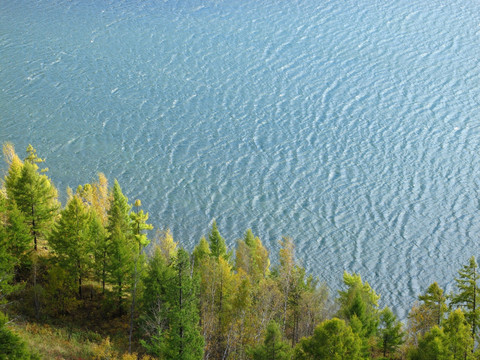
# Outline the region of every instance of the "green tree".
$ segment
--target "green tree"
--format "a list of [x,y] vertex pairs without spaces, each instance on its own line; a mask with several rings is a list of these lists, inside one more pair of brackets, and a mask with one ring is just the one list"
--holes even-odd
[[132,226],[130,215],[131,206],[128,204],[128,200],[122,191],[116,179],[112,191],[110,206],[108,213],[108,223],[107,228],[108,234],[108,273],[118,300],[118,310],[122,313],[123,296],[132,273],[134,260],[134,255],[138,250],[135,249],[135,243],[133,239]]
[[6,228],[8,220],[7,212],[6,199],[0,191],[0,304],[4,303],[4,297],[9,294],[12,290],[12,286],[11,282],[14,274],[13,271],[15,264],[15,259],[9,251],[9,241]]
[[175,275],[174,269],[168,265],[162,253],[161,249],[157,245],[154,249],[153,253],[148,263],[144,280],[144,290],[142,298],[142,315],[141,322],[144,336],[141,342],[148,353],[157,357],[162,356],[163,342],[165,338],[164,334],[167,330],[169,325],[169,319],[168,312],[170,308],[167,297],[167,290],[172,282]]
[[259,345],[252,349],[250,353],[254,360],[286,360],[290,359],[291,353],[291,348],[286,342],[282,341],[282,336],[280,331],[280,327],[275,321],[271,321],[268,325],[266,332],[264,343]]
[[73,196],[69,201],[65,209],[61,211],[60,216],[53,229],[49,237],[49,244],[53,249],[58,260],[59,265],[66,270],[76,279],[78,286],[78,297],[82,299],[82,283],[87,277],[92,267],[91,255],[93,246],[90,236],[90,215],[88,210],[82,201],[79,196]]
[[467,321],[470,325],[473,340],[475,338],[476,330],[479,324],[480,314],[478,302],[479,296],[478,280],[480,276],[478,272],[478,266],[474,257],[472,256],[469,260],[468,265],[465,265],[458,271],[459,277],[455,279],[458,293],[452,295],[450,305],[452,306],[456,306],[463,309]]
[[94,278],[102,284],[102,291],[105,295],[105,286],[107,281],[109,241],[108,240],[107,232],[97,212],[91,209],[89,211],[89,218],[88,235],[91,241],[93,249],[93,263],[92,267],[94,275]]
[[44,161],[37,157],[34,149],[30,145],[27,149],[28,155],[22,167],[19,175],[15,175],[15,180],[10,183],[7,188],[7,193],[12,195],[12,199],[16,204],[25,217],[26,222],[29,228],[34,245],[34,249],[37,250],[38,244],[38,240],[45,237],[49,230],[59,207],[57,199],[57,192],[48,177],[40,171],[37,164]]
[[339,300],[340,308],[339,315],[346,320],[350,321],[353,331],[360,336],[363,342],[363,351],[366,356],[370,344],[375,341],[375,336],[379,322],[378,301],[380,297],[374,291],[367,282],[363,283],[360,275],[356,274],[350,274],[344,271],[343,280],[348,289],[339,292]]
[[428,287],[424,295],[419,296],[419,300],[423,302],[426,307],[431,313],[436,325],[440,326],[444,315],[448,308],[446,304],[446,296],[444,295],[444,291],[440,287],[436,281]]
[[192,275],[192,269],[188,253],[184,250],[180,249],[177,254],[177,258],[174,265],[175,272],[175,276],[171,285],[168,289],[167,295],[171,306],[169,330],[166,339],[164,355],[165,359],[178,360],[199,360],[203,358],[203,351],[204,341],[199,328],[199,316],[197,302],[198,282]]
[[294,352],[294,360],[357,360],[362,359],[361,350],[361,340],[344,321],[337,318],[334,318],[323,322],[317,326],[312,337],[308,338],[303,338],[297,345]]
[[461,309],[456,309],[455,311],[451,312],[449,316],[445,321],[444,325],[445,343],[447,349],[452,359],[462,359],[464,360],[472,358],[473,346],[473,340],[470,333],[470,328]]
[[442,329],[435,325],[434,327],[421,338],[420,337],[418,348],[412,348],[408,354],[408,360],[450,360],[448,349],[445,345],[446,343],[446,338],[444,333]]
[[26,344],[21,340],[19,336],[15,334],[6,326],[7,322],[7,317],[0,311],[0,360],[40,360],[40,357],[30,352],[27,348]]
[[225,259],[229,261],[230,255],[227,251],[226,244],[224,238],[221,236],[217,226],[215,219],[213,222],[211,231],[208,237],[209,244],[211,255],[215,258],[223,257]]
[[388,353],[389,357],[394,354],[400,345],[404,343],[403,339],[405,334],[402,330],[402,324],[397,321],[396,317],[390,309],[387,307],[381,311],[380,316],[380,324],[378,332],[378,345],[382,352],[385,359]]
[[129,332],[129,352],[131,352],[133,329],[134,316],[136,301],[137,287],[139,280],[143,274],[144,264],[144,256],[143,251],[144,247],[148,245],[149,241],[144,231],[153,229],[153,225],[147,224],[148,217],[148,213],[144,214],[143,210],[138,210],[141,205],[140,200],[136,200],[135,205],[136,211],[131,213],[130,215],[132,223],[132,231],[134,236],[135,242],[134,267],[131,300]]

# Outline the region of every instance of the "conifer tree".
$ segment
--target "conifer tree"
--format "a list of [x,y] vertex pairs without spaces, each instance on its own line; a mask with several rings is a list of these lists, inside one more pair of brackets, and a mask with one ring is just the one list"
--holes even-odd
[[0,191],[0,304],[2,304],[6,295],[10,293],[12,289],[11,285],[11,281],[13,277],[13,271],[15,260],[11,253],[9,251],[9,243],[7,233],[7,220],[8,222],[7,213],[6,199]]
[[34,249],[37,250],[38,240],[45,237],[51,226],[59,206],[57,199],[57,192],[50,180],[44,173],[47,169],[40,171],[37,164],[45,161],[37,157],[35,149],[30,145],[27,149],[28,155],[22,167],[19,175],[15,175],[16,180],[11,183],[7,188],[7,193],[12,194],[12,197],[19,209],[25,217],[26,222],[29,228],[34,245]]
[[446,296],[444,295],[444,291],[440,287],[437,282],[433,282],[426,290],[425,294],[421,295],[418,299],[423,302],[426,307],[431,313],[436,325],[440,326],[443,319],[444,314],[448,308],[446,304]]
[[213,222],[211,231],[208,237],[211,254],[214,258],[222,257],[228,261],[231,255],[227,253],[227,248],[224,240],[219,231],[217,227],[215,219]]
[[425,334],[425,336],[420,339],[419,342],[418,348],[414,348],[409,351],[408,356],[408,360],[450,360],[448,352],[448,348],[446,348],[446,338],[444,333],[442,329],[435,325],[430,331]]
[[456,306],[463,309],[465,317],[471,328],[472,338],[475,339],[476,330],[479,324],[480,316],[479,303],[479,296],[478,279],[480,278],[480,274],[478,271],[478,266],[474,257],[472,256],[469,260],[468,265],[465,265],[458,271],[459,277],[455,279],[458,290],[458,293],[452,295],[450,306]]
[[473,349],[473,340],[470,333],[470,329],[469,325],[466,321],[463,313],[461,309],[457,309],[450,313],[444,324],[445,344],[446,351],[450,352],[451,359],[469,359],[472,357]]
[[129,338],[129,351],[131,354],[134,315],[136,302],[137,285],[143,273],[144,263],[143,248],[148,245],[149,241],[146,234],[143,232],[146,230],[151,230],[153,226],[146,223],[148,219],[148,213],[144,214],[143,210],[138,210],[141,205],[140,200],[136,200],[135,205],[136,211],[131,213],[130,215],[132,223],[132,232],[134,236],[135,242],[134,266],[133,279],[131,299],[132,299],[130,311]]
[[95,210],[89,209],[89,216],[88,235],[91,241],[93,248],[93,270],[95,279],[102,283],[102,293],[105,294],[105,286],[107,281],[108,259],[109,244],[107,236],[107,232],[98,214]]
[[289,360],[291,355],[291,349],[289,345],[282,340],[282,336],[280,330],[280,326],[274,321],[272,321],[268,324],[264,342],[264,343],[259,345],[252,349],[251,354],[253,360]]
[[296,346],[293,359],[296,360],[358,360],[362,359],[361,352],[361,340],[344,321],[337,318],[325,321],[317,326],[312,337],[302,339]]
[[169,324],[168,310],[170,306],[167,300],[167,290],[170,285],[175,274],[173,268],[167,265],[166,261],[158,245],[154,249],[153,253],[148,262],[146,271],[146,275],[143,281],[144,285],[144,289],[141,302],[142,306],[142,314],[141,322],[144,336],[141,342],[143,346],[149,354],[157,357],[161,357],[163,353],[163,343]]
[[169,325],[168,334],[165,339],[164,358],[174,360],[199,360],[203,358],[203,351],[204,341],[201,335],[199,324],[199,317],[197,303],[197,292],[198,284],[196,279],[192,275],[192,269],[188,253],[184,249],[179,249],[175,263],[175,275],[172,280],[171,286],[169,286],[167,295],[170,304]]
[[132,273],[133,265],[133,256],[136,251],[133,237],[130,214],[130,206],[117,181],[115,180],[112,192],[110,207],[108,213],[108,223],[107,228],[108,234],[108,271],[111,283],[113,283],[118,302],[118,310],[122,313],[122,308],[123,296]]
[[5,188],[8,199],[14,199],[13,191],[20,176],[21,170],[23,166],[23,163],[18,156],[15,151],[13,144],[9,143],[4,143],[3,148],[4,158],[8,166],[8,171],[5,177]]
[[82,284],[92,267],[91,254],[93,246],[90,235],[90,215],[88,210],[78,195],[74,195],[69,201],[65,209],[61,211],[59,219],[55,225],[49,238],[49,243],[55,252],[60,266],[69,272],[73,277],[77,279],[78,289],[78,296],[82,299]]
[[378,332],[378,344],[383,354],[383,357],[386,358],[387,354],[392,355],[395,353],[398,348],[404,341],[404,333],[402,330],[402,324],[397,321],[396,317],[390,309],[387,307],[381,311],[380,316],[380,324]]
[[356,274],[350,274],[344,271],[343,280],[348,289],[339,291],[339,300],[340,308],[339,315],[343,318],[349,321],[354,332],[359,335],[363,343],[362,349],[365,356],[368,354],[368,349],[370,341],[376,333],[379,322],[378,303],[379,297],[367,282],[363,283],[360,275]]

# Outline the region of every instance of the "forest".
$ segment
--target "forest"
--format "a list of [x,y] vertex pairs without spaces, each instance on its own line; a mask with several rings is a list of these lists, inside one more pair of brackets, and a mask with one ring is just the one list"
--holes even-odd
[[342,289],[330,294],[328,286],[305,270],[295,256],[295,241],[287,237],[280,239],[276,263],[271,263],[269,251],[251,230],[247,230],[230,250],[215,221],[190,252],[172,237],[171,231],[154,230],[140,200],[129,201],[115,179],[112,186],[103,173],[91,183],[67,190],[68,200],[62,205],[45,163],[32,146],[28,146],[24,157],[17,155],[13,145],[5,142],[3,152],[6,164],[0,191],[0,359],[126,359],[218,360],[403,359],[417,360],[480,359],[478,343],[480,319],[478,266],[473,256],[458,271],[453,292],[448,294],[435,282],[426,288],[409,311],[405,323],[400,322],[388,306],[381,308],[379,304],[380,295],[359,274],[344,272]]

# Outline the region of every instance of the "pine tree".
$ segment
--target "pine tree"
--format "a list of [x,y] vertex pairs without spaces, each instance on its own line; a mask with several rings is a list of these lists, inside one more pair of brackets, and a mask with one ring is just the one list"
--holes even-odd
[[153,226],[146,223],[148,219],[148,213],[144,214],[143,210],[138,210],[141,205],[140,200],[136,200],[135,204],[136,212],[132,212],[130,215],[132,223],[132,232],[134,236],[135,242],[134,266],[132,290],[131,298],[132,298],[130,313],[129,336],[129,351],[131,354],[134,315],[136,302],[137,285],[143,273],[144,265],[144,256],[143,251],[144,247],[148,245],[149,241],[144,231],[151,230]]
[[386,358],[388,353],[390,355],[394,354],[400,345],[403,344],[404,333],[402,330],[402,324],[397,321],[396,317],[390,309],[387,307],[381,311],[380,316],[380,324],[378,332],[378,344],[383,354],[383,357]]
[[445,346],[451,356],[451,359],[463,359],[463,360],[471,358],[473,350],[473,340],[470,333],[469,324],[466,322],[465,317],[461,309],[457,309],[451,312],[449,316],[445,321],[444,326],[445,342]]
[[339,292],[339,300],[340,308],[339,315],[343,318],[349,321],[354,332],[359,335],[362,340],[363,344],[362,350],[365,356],[367,355],[370,341],[376,333],[379,322],[378,303],[379,297],[367,282],[363,283],[360,275],[356,274],[350,274],[344,271],[343,280],[348,289]]
[[231,255],[227,253],[227,248],[224,240],[219,231],[217,227],[215,219],[213,222],[211,231],[208,237],[211,254],[214,258],[222,257],[228,261]]
[[110,280],[114,286],[114,288],[117,298],[119,312],[122,312],[123,297],[132,272],[134,260],[134,253],[137,252],[133,238],[130,214],[130,206],[127,199],[123,194],[118,182],[115,180],[112,192],[110,207],[108,214],[108,223],[107,228],[108,234],[108,272]]
[[181,248],[178,252],[175,264],[175,276],[167,294],[171,308],[170,315],[170,325],[166,339],[164,355],[165,359],[178,360],[199,360],[203,358],[203,351],[204,341],[201,335],[199,325],[199,317],[197,303],[197,280],[192,275],[192,269],[188,253]]
[[420,339],[419,342],[418,348],[414,348],[409,351],[408,356],[408,360],[450,360],[448,352],[448,348],[445,347],[446,342],[446,338],[444,333],[442,329],[435,325],[430,331],[425,334],[425,336]]
[[476,330],[479,324],[480,316],[479,304],[478,303],[480,294],[477,281],[480,277],[480,273],[478,271],[478,266],[474,257],[472,256],[469,260],[468,265],[464,265],[461,270],[458,271],[459,277],[455,279],[457,288],[459,292],[452,295],[450,306],[456,306],[462,308],[465,314],[465,317],[471,328],[472,338],[475,339]]
[[65,209],[61,211],[59,219],[55,225],[49,237],[49,243],[55,252],[59,265],[70,273],[73,277],[77,279],[78,289],[78,296],[82,299],[82,284],[92,267],[91,254],[92,247],[90,233],[90,215],[88,210],[80,198],[77,194],[70,199]]
[[41,358],[28,350],[26,344],[15,334],[10,330],[6,326],[7,322],[7,318],[4,314],[0,312],[0,359],[3,360],[15,359],[16,360],[38,360]]
[[43,173],[46,169],[39,171],[38,164],[44,161],[37,157],[34,149],[29,145],[27,150],[28,154],[22,167],[19,175],[15,175],[15,180],[7,188],[7,193],[11,195],[16,204],[25,217],[27,225],[28,225],[34,245],[34,249],[37,250],[38,244],[38,240],[45,237],[49,230],[59,207],[57,199],[57,192],[51,183],[50,179]]
[[444,314],[448,308],[446,304],[446,298],[444,295],[444,291],[439,286],[437,282],[433,282],[427,289],[424,295],[419,296],[419,300],[423,302],[426,307],[431,313],[436,325],[440,326],[443,319]]
[[252,349],[251,354],[253,360],[286,360],[290,359],[291,353],[291,348],[286,342],[282,341],[282,336],[280,331],[280,327],[275,321],[271,321],[268,325],[265,337],[264,343]]
[[298,360],[341,360],[345,359],[354,360],[358,360],[362,359],[361,352],[361,340],[344,321],[337,318],[325,321],[317,326],[312,337],[302,339],[296,346],[293,359]]

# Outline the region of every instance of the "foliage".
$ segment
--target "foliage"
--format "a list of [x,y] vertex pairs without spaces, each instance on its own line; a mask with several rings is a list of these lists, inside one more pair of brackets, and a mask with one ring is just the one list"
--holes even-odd
[[251,350],[251,355],[254,360],[269,360],[273,359],[280,360],[286,360],[290,359],[291,348],[288,344],[282,341],[282,337],[279,325],[275,321],[271,321],[268,326],[264,342],[263,344],[257,346]]
[[332,360],[349,359],[354,360],[361,359],[361,340],[344,321],[338,318],[334,318],[323,322],[317,326],[312,337],[308,338],[303,338],[296,347],[293,360]]

